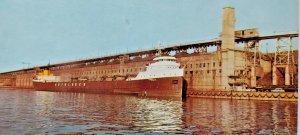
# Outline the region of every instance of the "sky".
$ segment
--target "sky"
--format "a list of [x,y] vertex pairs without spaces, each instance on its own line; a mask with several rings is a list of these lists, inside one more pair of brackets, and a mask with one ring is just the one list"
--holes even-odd
[[[244,0],[242,1],[232,0],[130,0],[0,0],[0,72],[11,71],[34,66],[45,65],[50,61],[52,63],[58,63],[106,55],[110,55],[145,49],[149,49],[160,46],[166,46],[173,44],[183,43],[218,38],[222,27],[222,8],[229,6],[234,7],[236,15],[236,30],[240,29],[257,28],[261,35],[294,31],[298,31],[298,0]],[[297,42],[294,40],[294,46],[297,47]],[[269,51],[272,51],[272,47],[270,47]]]

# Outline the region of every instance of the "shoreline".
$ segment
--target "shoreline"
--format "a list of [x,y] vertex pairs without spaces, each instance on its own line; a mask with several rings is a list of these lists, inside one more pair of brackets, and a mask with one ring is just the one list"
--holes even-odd
[[188,90],[187,93],[186,97],[207,98],[214,98],[218,99],[222,98],[229,99],[248,100],[260,100],[279,101],[289,101],[298,102],[298,92],[268,92],[240,91],[206,91],[192,90]]
[[[224,99],[228,99],[247,100],[260,100],[279,101],[287,101],[298,102],[298,92],[264,92],[244,91],[219,91],[221,90],[216,91],[212,90],[212,91],[189,90],[187,90],[185,99],[186,98],[205,98]],[[0,86],[0,91],[1,89],[12,90],[30,90],[37,91],[33,88],[27,87],[4,86]],[[81,92],[84,93],[88,93],[86,92]]]

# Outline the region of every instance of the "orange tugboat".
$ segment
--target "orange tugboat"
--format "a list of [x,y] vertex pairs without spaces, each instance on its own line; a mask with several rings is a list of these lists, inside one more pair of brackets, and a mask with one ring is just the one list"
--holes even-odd
[[124,80],[98,81],[79,80],[73,81],[61,81],[60,76],[53,76],[47,68],[33,79],[33,85],[35,90],[48,91],[74,92],[104,93],[115,94],[130,94],[150,96],[176,97],[182,97],[183,89],[183,68],[180,68],[180,64],[176,62],[176,58],[169,56],[161,56],[153,59],[153,63],[146,67],[146,71],[140,71],[135,78],[131,78]]

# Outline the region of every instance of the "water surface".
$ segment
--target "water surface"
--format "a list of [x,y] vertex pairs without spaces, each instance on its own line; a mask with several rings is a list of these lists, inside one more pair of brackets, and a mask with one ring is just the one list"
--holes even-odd
[[262,101],[252,100],[209,99],[205,98],[189,98],[183,101],[180,99],[156,98],[146,98],[124,95],[109,95],[78,93],[50,92],[21,90],[0,90],[0,134],[105,134],[193,134],[191,133],[200,134],[296,134],[297,130],[297,102]]

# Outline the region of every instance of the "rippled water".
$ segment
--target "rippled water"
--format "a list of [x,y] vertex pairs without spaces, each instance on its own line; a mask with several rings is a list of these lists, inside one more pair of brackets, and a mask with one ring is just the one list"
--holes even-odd
[[177,134],[189,134],[193,133],[200,134],[296,134],[297,130],[297,102],[259,101],[249,100],[211,99],[197,98],[189,98],[184,101],[177,99],[143,98],[125,95],[103,95],[97,94],[75,93],[49,92],[20,90],[0,90],[0,134],[99,134]]

